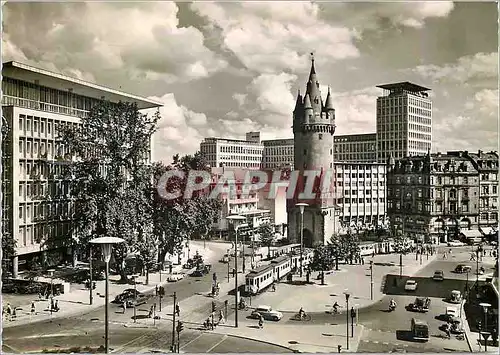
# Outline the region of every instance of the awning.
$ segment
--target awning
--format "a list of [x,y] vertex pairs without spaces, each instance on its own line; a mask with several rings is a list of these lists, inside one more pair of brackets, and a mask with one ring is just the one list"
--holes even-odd
[[487,235],[492,234],[493,230],[491,227],[480,227],[481,230],[484,235]]
[[477,238],[477,237],[481,238],[482,236],[481,232],[478,230],[475,229],[471,230],[461,230],[461,232],[459,232],[467,238]]

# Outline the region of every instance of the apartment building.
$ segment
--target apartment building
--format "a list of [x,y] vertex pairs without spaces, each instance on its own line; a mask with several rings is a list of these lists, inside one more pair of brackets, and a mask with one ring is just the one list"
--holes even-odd
[[71,252],[41,243],[50,235],[52,240],[67,238],[72,238],[71,231],[74,202],[70,196],[70,183],[72,176],[68,166],[74,158],[68,148],[63,145],[58,133],[62,127],[76,127],[94,105],[101,101],[136,103],[141,110],[162,106],[154,101],[20,63],[16,62],[3,63],[2,74],[2,116],[9,128],[8,132],[2,143],[2,158],[3,166],[2,179],[4,231],[12,235],[16,243],[16,255],[13,261],[13,273],[16,278],[19,269],[29,268],[31,263],[41,257],[45,258]]
[[354,162],[358,163],[363,162],[377,162],[376,137],[376,133],[365,133],[367,134],[362,134],[340,135],[334,136],[334,147],[333,162]]
[[[374,162],[372,163],[358,163],[336,162],[333,167],[335,180],[337,210],[340,216],[341,227],[348,228],[348,227],[365,228],[380,226],[385,226],[386,220],[386,165]],[[336,229],[337,234],[341,229]]]
[[[486,229],[498,224],[497,202],[499,194],[494,195],[493,191],[482,187],[496,185],[498,180],[498,156],[496,152],[473,154],[466,152],[450,152],[445,154],[439,153],[404,158],[396,161],[390,157],[388,164],[387,189],[387,208],[392,228],[411,238],[436,243],[440,240],[446,242],[455,238],[472,238],[476,240],[482,238],[480,213],[481,209],[481,200],[489,202],[483,202],[484,219],[482,221],[482,228]],[[484,171],[483,184],[481,184],[481,174],[478,168],[480,160]]]
[[263,170],[276,170],[280,169],[287,168],[293,169],[294,165],[294,141],[293,137],[288,139],[262,140],[264,147],[261,166]]
[[476,153],[468,152],[448,152],[449,155],[462,156],[468,159],[479,173],[479,199],[478,212],[479,216],[478,223],[479,230],[487,237],[493,237],[498,231],[498,182],[498,176],[499,172],[498,163],[499,158],[498,153],[493,151],[489,152],[484,152],[480,150]]
[[213,168],[225,167],[232,169],[240,168],[253,169],[260,169],[264,146],[261,141],[259,132],[250,132],[246,134],[246,139],[242,140],[219,138],[212,137],[206,138],[200,143],[200,152],[205,155],[209,165]]
[[428,94],[429,89],[409,82],[401,82],[377,86],[384,90],[383,96],[377,98],[376,126],[377,142],[377,158],[378,162],[383,163],[391,156],[396,159],[417,155],[424,155],[431,150],[432,136],[432,102]]

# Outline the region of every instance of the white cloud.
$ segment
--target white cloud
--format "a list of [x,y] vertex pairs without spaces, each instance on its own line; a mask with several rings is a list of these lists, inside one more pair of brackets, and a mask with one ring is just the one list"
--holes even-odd
[[347,92],[337,93],[332,92],[333,105],[335,109],[336,117],[336,135],[360,133],[371,133],[376,131],[376,100],[380,93],[379,89],[372,87],[368,87],[361,89]]
[[413,72],[423,77],[431,79],[436,83],[447,81],[464,83],[470,80],[479,79],[496,79],[498,76],[498,52],[491,53],[478,53],[474,55],[462,57],[458,59],[456,63],[448,64],[443,66],[431,65],[422,65],[412,69]]
[[246,100],[247,95],[245,94],[238,93],[234,93],[232,97],[238,104],[240,106],[244,105]]
[[298,78],[294,75],[282,73],[277,75],[273,74],[263,74],[253,79],[248,89],[256,98],[256,102],[261,110],[268,113],[286,116],[290,116],[294,108],[294,97],[291,92],[292,83]]
[[[4,20],[4,57],[11,59],[24,61],[28,58],[33,62],[46,67],[53,66],[59,71],[69,71],[84,79],[91,72],[95,78],[109,70],[116,70],[119,75],[127,75],[131,78],[141,78],[160,79],[170,82],[181,80],[185,81],[205,77],[225,67],[227,63],[204,46],[202,33],[194,27],[179,27],[179,21],[177,17],[178,8],[174,2],[141,3],[141,6],[117,3],[86,2],[88,3],[75,3],[40,4],[32,3],[7,3],[3,8],[8,14]],[[21,22],[30,26],[18,26]]]
[[163,161],[168,164],[171,163],[172,156],[178,153],[182,155],[185,154],[192,154],[198,150],[201,141],[209,132],[207,125],[208,120],[205,114],[194,112],[183,106],[178,104],[173,94],[169,93],[161,97],[150,97],[150,99],[163,103],[164,106],[159,109],[161,118],[158,124],[158,128],[153,137],[153,160],[158,161]]
[[277,71],[290,70],[294,72],[305,70],[308,64],[307,58],[310,51],[315,51],[320,61],[326,62],[340,59],[356,57],[360,54],[353,43],[353,34],[349,29],[328,24],[318,17],[318,7],[315,3],[303,2],[289,2],[285,3],[265,2],[218,3],[209,2],[196,2],[191,5],[192,9],[209,20],[212,26],[220,27],[224,46],[235,54],[238,59],[249,69],[262,73],[273,73]]

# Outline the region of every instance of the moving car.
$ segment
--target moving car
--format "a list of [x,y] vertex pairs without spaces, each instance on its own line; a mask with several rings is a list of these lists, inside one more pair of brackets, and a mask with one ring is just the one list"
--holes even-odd
[[465,246],[465,243],[455,240],[452,240],[447,243],[448,246],[452,247],[456,247]]
[[458,264],[454,270],[455,273],[465,273],[470,272],[471,268],[471,267],[467,265],[459,264],[459,266]]
[[228,254],[224,254],[220,260],[218,260],[222,263],[227,263],[229,262],[229,258]]
[[167,281],[170,282],[175,282],[183,279],[185,275],[177,271],[174,271],[173,273],[168,276]]
[[127,307],[134,307],[139,306],[146,303],[149,298],[150,297],[146,295],[141,293],[138,293],[136,297],[132,296],[126,299],[127,305]]
[[406,292],[407,291],[415,291],[417,288],[418,283],[414,280],[407,280],[404,288]]
[[444,274],[442,270],[436,270],[433,275],[432,279],[436,281],[443,281],[444,279]]
[[452,290],[450,294],[449,301],[450,303],[454,303],[458,304],[461,303],[462,299],[462,297],[461,292],[457,290]]
[[455,317],[452,320],[451,318],[451,323],[450,332],[454,334],[461,334],[465,332],[463,327],[462,322],[459,318]]
[[116,296],[112,303],[121,303],[125,300],[131,297],[134,297],[135,294],[140,294],[140,292],[132,288],[131,289],[127,289],[125,290],[120,294]]
[[429,337],[429,329],[428,325],[425,321],[414,318],[412,318],[411,323],[411,331],[413,339],[423,341],[428,341]]
[[420,312],[424,313],[429,311],[431,301],[429,298],[425,298],[417,297],[414,302],[408,305],[408,310],[416,312]]
[[454,307],[446,307],[446,312],[444,316],[444,320],[448,322],[451,322],[453,319],[458,317],[458,310]]
[[260,305],[253,311],[250,317],[253,318],[259,318],[260,314],[265,320],[275,321],[279,321],[283,316],[281,312],[273,310],[270,306],[262,305]]
[[205,275],[206,274],[202,271],[204,270],[197,270],[193,271],[190,275],[190,276],[195,277],[201,277]]

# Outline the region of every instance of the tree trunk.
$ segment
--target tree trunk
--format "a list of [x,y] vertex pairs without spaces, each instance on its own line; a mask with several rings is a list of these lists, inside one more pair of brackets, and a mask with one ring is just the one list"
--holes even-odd
[[167,248],[162,248],[158,255],[158,262],[160,263],[164,263],[166,255],[168,252]]
[[324,270],[322,270],[321,273],[321,285],[325,285],[324,280]]
[[336,255],[335,260],[335,265],[336,271],[339,271],[339,267],[338,266],[339,260],[338,255]]
[[270,259],[271,258],[270,251],[270,246],[268,246],[268,257],[266,258]]
[[149,285],[149,269],[150,268],[146,267],[146,277],[145,284],[148,285]]

